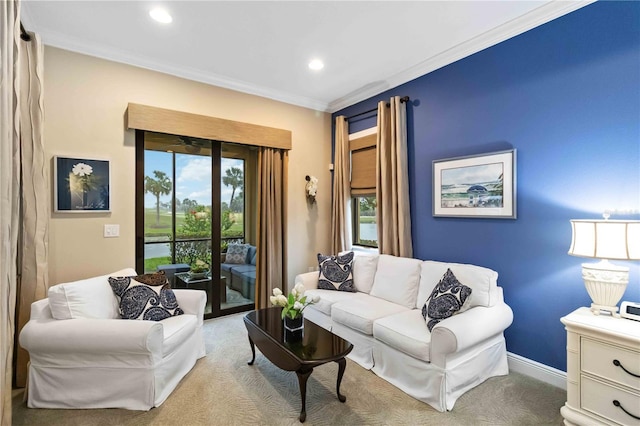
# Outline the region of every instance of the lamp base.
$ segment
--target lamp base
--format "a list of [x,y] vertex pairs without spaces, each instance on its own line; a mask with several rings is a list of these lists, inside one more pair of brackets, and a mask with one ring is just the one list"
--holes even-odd
[[628,282],[629,268],[616,266],[605,260],[595,264],[582,264],[582,274],[585,284],[586,289],[592,300],[591,310],[596,316],[602,311],[609,312],[614,316],[619,317],[617,304],[621,299],[624,294]]
[[614,317],[619,318],[620,316],[617,312],[619,307],[615,306],[610,306],[600,305],[593,303],[592,303],[590,308],[591,312],[595,315],[599,315],[602,313],[610,313],[610,315]]

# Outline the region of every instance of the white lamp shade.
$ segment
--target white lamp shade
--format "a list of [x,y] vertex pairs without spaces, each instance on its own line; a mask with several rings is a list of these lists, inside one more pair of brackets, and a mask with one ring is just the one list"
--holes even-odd
[[625,260],[640,260],[640,221],[608,220],[571,220],[572,228],[572,239],[571,246],[568,252],[570,255],[593,258]]

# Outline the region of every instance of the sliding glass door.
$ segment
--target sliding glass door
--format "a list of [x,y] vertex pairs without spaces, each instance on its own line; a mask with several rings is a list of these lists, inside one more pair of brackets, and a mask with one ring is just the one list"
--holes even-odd
[[207,292],[206,318],[254,308],[252,287],[255,283],[255,266],[253,266],[253,281],[251,281],[251,260],[248,255],[244,263],[228,268],[225,262],[225,252],[229,246],[250,245],[255,233],[254,185],[255,173],[251,148],[202,139],[138,131],[137,138],[136,269],[148,273],[164,270],[173,287],[203,290]]

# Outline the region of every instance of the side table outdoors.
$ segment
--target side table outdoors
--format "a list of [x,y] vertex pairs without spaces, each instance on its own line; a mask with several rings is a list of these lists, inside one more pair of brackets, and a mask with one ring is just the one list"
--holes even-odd
[[[208,294],[212,287],[212,280],[210,276],[207,276],[203,278],[194,278],[190,276],[188,272],[175,273],[175,282],[174,284],[175,288],[194,289],[205,290]],[[221,276],[218,282],[219,284],[219,290],[221,303],[226,303],[226,277]]]

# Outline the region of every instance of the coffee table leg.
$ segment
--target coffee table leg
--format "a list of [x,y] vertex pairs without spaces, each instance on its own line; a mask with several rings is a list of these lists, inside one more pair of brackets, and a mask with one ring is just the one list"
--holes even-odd
[[306,418],[306,385],[308,377],[312,374],[313,368],[307,370],[300,370],[296,371],[297,376],[298,378],[301,396],[301,412],[299,418],[300,422],[305,422]]
[[346,362],[345,358],[342,358],[342,359],[335,361],[339,364],[339,368],[337,380],[337,395],[340,402],[344,402],[346,401],[346,397],[345,396],[340,394],[340,387],[344,372],[345,372],[346,366]]
[[254,343],[251,338],[250,336],[249,339],[249,340],[252,352],[252,360],[248,362],[248,365],[253,365],[253,364],[255,360],[255,347]]

